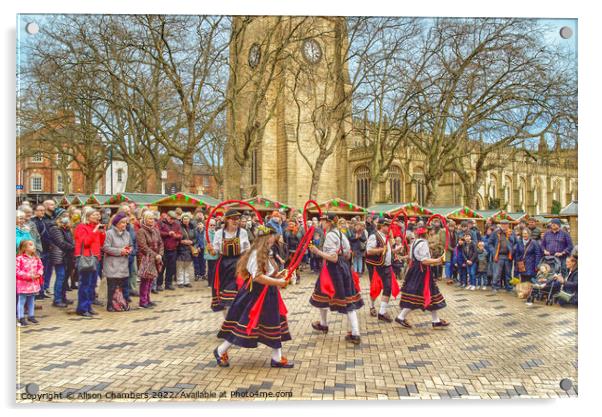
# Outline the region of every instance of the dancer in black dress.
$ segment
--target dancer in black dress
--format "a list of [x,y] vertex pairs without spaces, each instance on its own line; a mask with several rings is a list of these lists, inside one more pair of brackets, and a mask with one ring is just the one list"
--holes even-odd
[[311,323],[313,328],[324,333],[328,333],[327,313],[329,309],[347,315],[350,329],[345,339],[354,344],[360,344],[359,322],[356,310],[364,305],[361,295],[353,280],[350,266],[345,257],[350,255],[351,250],[347,237],[335,228],[336,214],[331,213],[320,216],[325,235],[325,240],[322,251],[311,244],[309,248],[313,254],[323,259],[323,265],[310,300],[311,305],[320,309],[320,321]]
[[225,226],[221,229],[215,232],[214,239],[208,250],[210,254],[219,253],[220,256],[217,262],[212,289],[211,309],[214,311],[222,311],[225,317],[229,308],[237,294],[238,290],[236,279],[236,265],[241,255],[250,248],[250,244],[246,230],[238,226],[241,213],[235,210],[227,210],[224,216],[225,222]]
[[286,315],[286,309],[280,295],[279,288],[285,287],[288,283],[285,278],[287,270],[277,271],[271,248],[277,240],[276,230],[269,226],[260,225],[257,230],[257,234],[250,251],[242,255],[236,266],[236,273],[245,281],[229,310],[217,336],[225,341],[214,350],[214,355],[219,366],[224,367],[229,366],[228,350],[233,344],[245,348],[256,348],[259,342],[272,348],[271,368],[291,368],[295,365],[282,356],[281,349],[283,341],[291,340]]
[[415,231],[416,239],[412,244],[410,251],[410,265],[406,275],[404,283],[401,290],[401,297],[400,306],[402,310],[395,321],[407,329],[413,327],[406,319],[407,314],[411,311],[417,309],[427,310],[431,312],[432,318],[432,328],[439,329],[448,326],[450,323],[439,318],[437,311],[442,308],[446,307],[446,302],[437,285],[434,278],[431,274],[431,267],[444,264],[444,255],[438,258],[431,258],[428,243],[426,239],[427,232],[426,228],[422,227]]

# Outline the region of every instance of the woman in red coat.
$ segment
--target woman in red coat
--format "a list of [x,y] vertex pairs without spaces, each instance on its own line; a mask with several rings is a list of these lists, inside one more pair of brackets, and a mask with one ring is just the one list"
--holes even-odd
[[78,257],[83,256],[87,257],[92,256],[96,257],[98,262],[100,262],[101,254],[101,248],[104,242],[105,225],[100,224],[101,215],[99,211],[91,208],[86,208],[82,215],[82,222],[75,228],[75,248],[76,266],[79,278],[77,314],[86,317],[90,317],[97,314],[92,308],[92,304],[95,298],[95,289],[98,277],[97,268],[87,271],[83,271],[78,267],[79,261]]

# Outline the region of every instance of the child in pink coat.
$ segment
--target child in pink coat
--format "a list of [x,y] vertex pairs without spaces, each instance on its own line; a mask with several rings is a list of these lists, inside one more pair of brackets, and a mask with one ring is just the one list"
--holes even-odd
[[[19,327],[28,325],[28,322],[36,324],[39,322],[35,318],[35,295],[39,293],[41,285],[43,273],[43,267],[41,259],[37,256],[34,242],[30,240],[24,240],[20,242],[18,253],[16,259],[16,290],[18,298],[17,303],[17,318]],[[28,315],[26,321],[24,311],[25,304],[27,305]]]

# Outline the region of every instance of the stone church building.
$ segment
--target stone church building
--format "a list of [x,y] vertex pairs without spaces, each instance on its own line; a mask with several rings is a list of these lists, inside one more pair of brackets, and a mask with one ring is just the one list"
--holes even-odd
[[[421,155],[410,148],[401,149],[382,182],[372,185],[370,178],[370,150],[362,146],[362,129],[357,129],[358,122],[352,120],[350,101],[339,107],[346,117],[329,119],[320,112],[336,101],[350,85],[346,56],[345,31],[337,30],[344,26],[343,18],[259,17],[251,18],[235,17],[233,27],[241,27],[243,19],[247,19],[245,29],[235,32],[237,46],[230,51],[231,65],[229,95],[239,101],[236,110],[228,109],[228,141],[224,158],[225,170],[224,194],[226,198],[248,197],[260,195],[300,208],[309,197],[312,181],[312,169],[321,154],[318,143],[335,144],[323,165],[317,197],[318,202],[338,197],[366,207],[379,203],[416,202],[424,204],[426,190]],[[549,213],[555,200],[563,207],[577,198],[577,150],[557,149],[551,152],[543,139],[534,158],[517,158],[508,162],[503,168],[488,172],[477,196],[477,209],[487,209],[489,199],[499,199],[508,211],[525,211],[531,214]],[[466,204],[462,185],[457,175],[449,172],[440,180],[436,206],[457,206]],[[249,114],[268,121],[260,127],[261,133],[255,141],[249,141]],[[234,155],[249,144],[247,164],[241,165]],[[344,139],[338,140],[331,136],[337,131],[335,123],[341,123],[348,133]],[[288,44],[281,43],[292,30],[297,31]],[[277,76],[268,83],[264,74],[268,70]],[[276,56],[280,57],[273,67],[263,65]]]

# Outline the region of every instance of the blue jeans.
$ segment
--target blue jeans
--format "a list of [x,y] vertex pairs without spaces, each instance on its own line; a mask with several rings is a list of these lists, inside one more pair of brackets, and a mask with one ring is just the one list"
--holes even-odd
[[484,272],[477,272],[476,277],[476,286],[486,286],[487,284],[487,273],[486,271]]
[[54,265],[56,276],[55,275],[54,292],[54,302],[59,303],[64,301],[63,293],[63,289],[65,284],[65,264],[58,264]]
[[42,293],[49,288],[53,270],[53,265],[49,253],[43,253],[41,258],[44,270],[43,273],[43,284],[40,290],[40,294],[44,294]]
[[95,298],[95,290],[98,274],[97,276],[97,271],[91,271],[87,272],[80,272],[79,275],[78,298],[78,303],[76,311],[80,313],[90,312],[92,304]]
[[466,286],[467,284],[467,276],[468,274],[467,267],[463,266],[460,266],[459,269],[459,281],[461,286]]
[[473,286],[476,285],[476,269],[477,265],[474,263],[471,265],[467,265],[466,268],[467,273],[469,280],[469,285]]
[[494,289],[500,289],[502,277],[504,277],[505,283],[507,287],[511,278],[512,262],[506,257],[499,256],[498,262],[493,261],[493,278],[492,285]]
[[35,294],[18,294],[17,311],[17,319],[21,319],[25,317],[24,310],[25,306],[27,306],[28,316],[29,318],[33,318],[35,313]]
[[359,274],[361,275],[363,272],[363,257],[361,256],[354,256],[353,259],[353,270]]
[[194,273],[196,277],[204,276],[206,273],[206,264],[204,256],[204,251],[205,250],[201,249],[199,254],[197,257],[193,257]]

